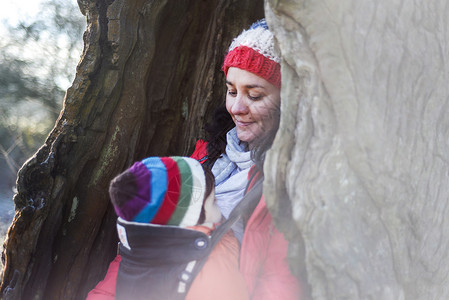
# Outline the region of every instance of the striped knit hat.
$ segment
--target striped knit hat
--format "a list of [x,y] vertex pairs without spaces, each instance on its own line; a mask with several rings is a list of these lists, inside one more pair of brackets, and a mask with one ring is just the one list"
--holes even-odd
[[200,163],[194,159],[186,157],[150,157],[135,163],[131,167],[112,180],[109,189],[110,197],[117,215],[127,221],[167,225],[174,225],[183,227],[197,225],[200,216],[206,189],[204,171]]
[[239,36],[234,39],[229,48],[222,67],[223,70],[226,76],[230,67],[236,67],[250,72],[263,78],[280,89],[281,83],[280,58],[276,52],[274,46],[273,34],[269,30],[267,25],[265,19],[261,19],[252,25],[248,30],[244,30]]

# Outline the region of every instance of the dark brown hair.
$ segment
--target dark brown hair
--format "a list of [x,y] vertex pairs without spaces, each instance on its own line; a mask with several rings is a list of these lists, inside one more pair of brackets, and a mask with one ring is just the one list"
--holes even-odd
[[205,214],[204,204],[206,199],[211,193],[215,187],[215,179],[213,174],[211,170],[207,167],[203,165],[202,165],[205,175],[205,188],[206,188],[200,215],[198,222],[198,224],[200,224],[204,223],[206,215]]
[[217,108],[214,113],[212,121],[205,126],[207,145],[208,158],[204,165],[208,168],[211,169],[216,160],[225,152],[227,142],[226,135],[228,131],[232,129],[235,125],[232,118],[224,105]]

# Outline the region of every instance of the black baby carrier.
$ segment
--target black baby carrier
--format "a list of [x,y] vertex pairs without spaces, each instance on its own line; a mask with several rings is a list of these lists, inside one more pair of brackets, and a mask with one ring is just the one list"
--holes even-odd
[[128,222],[121,219],[117,220],[117,227],[120,238],[119,252],[122,258],[119,269],[116,286],[116,299],[125,300],[131,299],[136,300],[140,299],[153,300],[180,300],[184,299],[193,281],[203,266],[212,250],[226,232],[240,219],[250,215],[261,198],[263,179],[259,179],[250,190],[248,190],[241,202],[237,205],[227,220],[217,227],[210,236],[198,231],[174,226],[165,226]]

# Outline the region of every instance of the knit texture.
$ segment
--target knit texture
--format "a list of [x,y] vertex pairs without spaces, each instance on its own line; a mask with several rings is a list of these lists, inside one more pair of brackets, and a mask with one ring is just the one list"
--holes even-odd
[[165,225],[174,225],[184,227],[197,225],[205,195],[205,175],[200,163],[194,159],[186,157],[150,157],[136,163],[112,180],[109,189],[111,201],[118,216],[127,221]]
[[[212,171],[215,177],[215,195],[217,200],[217,204],[225,218],[228,218],[235,207],[242,199],[248,182],[248,173],[251,167],[255,164],[251,159],[251,154],[240,141],[237,136],[236,129],[235,127],[226,134],[227,144],[226,149],[220,158],[217,159],[213,166]],[[243,237],[244,229],[243,222],[239,221],[232,228],[236,237],[241,241]]]
[[236,67],[253,73],[263,78],[280,89],[281,83],[280,58],[275,49],[274,44],[273,35],[269,30],[264,18],[252,25],[249,29],[242,32],[239,36],[234,39],[229,48],[223,64],[223,70],[226,75],[230,67]]

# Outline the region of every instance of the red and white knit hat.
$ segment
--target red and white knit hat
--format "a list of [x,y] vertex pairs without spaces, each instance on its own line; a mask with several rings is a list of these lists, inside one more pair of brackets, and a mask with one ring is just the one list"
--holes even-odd
[[236,67],[250,72],[263,78],[280,89],[281,83],[280,58],[274,47],[273,35],[269,30],[267,25],[265,19],[261,19],[252,25],[248,30],[244,30],[239,36],[234,39],[229,48],[222,67],[222,68],[226,76],[230,67]]

